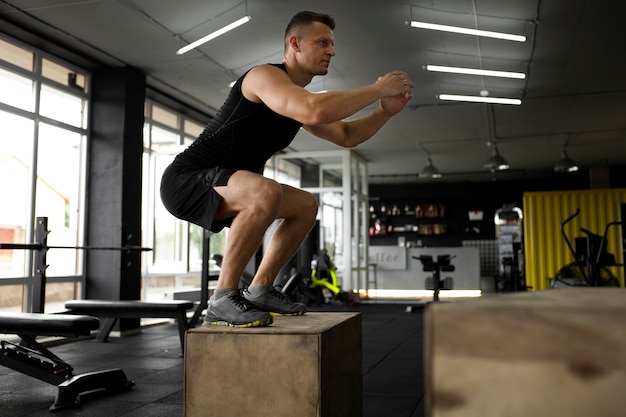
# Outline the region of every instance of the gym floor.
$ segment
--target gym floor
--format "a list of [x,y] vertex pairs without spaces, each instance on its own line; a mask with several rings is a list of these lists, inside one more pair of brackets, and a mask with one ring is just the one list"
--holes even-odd
[[[0,417],[118,417],[183,417],[183,365],[176,325],[168,323],[144,327],[141,334],[120,338],[111,338],[109,343],[94,343],[90,339],[53,346],[50,350],[73,367],[75,375],[102,369],[121,368],[135,384],[130,390],[112,393],[96,392],[83,395],[81,407],[61,410],[51,414],[48,410],[56,395],[56,387],[10,369],[0,366]],[[423,310],[419,305],[408,312],[406,304],[385,304],[363,303],[348,307],[331,306],[311,307],[310,311],[357,311],[362,313],[363,351],[363,417],[424,417],[423,336]]]

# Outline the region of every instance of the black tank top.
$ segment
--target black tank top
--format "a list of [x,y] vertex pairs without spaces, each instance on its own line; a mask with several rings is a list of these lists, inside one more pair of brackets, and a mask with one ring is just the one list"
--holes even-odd
[[[189,147],[177,156],[175,162],[189,167],[203,169],[218,166],[225,168],[240,169],[261,173],[266,162],[272,155],[288,146],[292,141],[303,123],[283,116],[273,111],[264,104],[251,102],[242,95],[241,83],[247,73],[240,77],[232,88],[227,99],[221,108],[199,136]],[[285,64],[270,64],[281,69],[286,72]]]

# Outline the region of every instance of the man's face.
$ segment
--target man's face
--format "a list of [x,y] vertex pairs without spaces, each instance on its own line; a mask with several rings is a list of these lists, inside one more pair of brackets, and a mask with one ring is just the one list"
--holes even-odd
[[313,22],[304,33],[300,40],[300,51],[299,62],[313,75],[327,75],[331,59],[335,55],[334,44],[334,36],[332,30],[324,24],[319,22]]

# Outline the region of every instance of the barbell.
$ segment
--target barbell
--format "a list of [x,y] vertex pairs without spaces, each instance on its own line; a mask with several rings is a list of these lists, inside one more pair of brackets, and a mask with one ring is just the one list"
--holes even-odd
[[115,247],[107,246],[62,246],[46,245],[39,243],[0,243],[0,249],[13,250],[38,250],[36,251],[51,249],[61,249],[84,250],[92,250],[115,251],[152,251],[152,248],[143,247],[130,245],[130,246]]

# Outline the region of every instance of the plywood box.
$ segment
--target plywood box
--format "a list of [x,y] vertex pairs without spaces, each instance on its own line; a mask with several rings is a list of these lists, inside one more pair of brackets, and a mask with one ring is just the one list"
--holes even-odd
[[275,317],[272,326],[243,329],[207,326],[189,330],[186,337],[185,352],[185,364],[184,405],[185,417],[240,417],[244,416],[265,417],[362,417],[362,342],[361,317],[359,313],[309,313],[299,317]]
[[477,300],[430,304],[425,312],[426,410],[429,417],[503,417],[608,416],[623,417],[626,412],[626,290],[622,288],[568,288],[497,296]]

